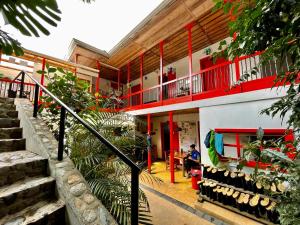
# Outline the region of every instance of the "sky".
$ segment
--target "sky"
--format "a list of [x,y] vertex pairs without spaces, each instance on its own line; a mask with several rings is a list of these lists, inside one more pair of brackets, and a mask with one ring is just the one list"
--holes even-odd
[[108,52],[110,50],[137,25],[163,1],[161,0],[97,0],[90,4],[85,4],[80,0],[57,0],[59,7],[62,12],[61,16],[61,20],[56,27],[47,26],[51,34],[48,37],[42,34],[39,38],[23,36],[21,33],[9,25],[3,26],[3,21],[1,21],[1,28],[9,33],[20,42],[22,43],[22,46],[30,50],[56,57],[61,59],[65,58],[70,43],[73,37],[98,48]]

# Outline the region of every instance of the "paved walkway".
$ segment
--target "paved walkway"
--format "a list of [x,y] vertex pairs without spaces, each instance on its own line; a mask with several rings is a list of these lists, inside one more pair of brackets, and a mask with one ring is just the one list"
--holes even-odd
[[153,225],[211,225],[213,224],[207,221],[208,220],[203,219],[192,213],[160,197],[155,194],[150,192],[147,190],[143,189],[146,194],[147,197],[150,204],[151,210],[151,214],[153,217]]

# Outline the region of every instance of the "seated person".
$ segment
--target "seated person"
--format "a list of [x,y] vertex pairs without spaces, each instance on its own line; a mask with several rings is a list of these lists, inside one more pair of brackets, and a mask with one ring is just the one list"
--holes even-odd
[[189,177],[191,169],[194,168],[198,168],[200,165],[200,158],[201,156],[199,151],[195,149],[195,144],[193,144],[190,146],[190,150],[188,154],[184,159],[184,163],[185,169],[187,173],[188,178]]

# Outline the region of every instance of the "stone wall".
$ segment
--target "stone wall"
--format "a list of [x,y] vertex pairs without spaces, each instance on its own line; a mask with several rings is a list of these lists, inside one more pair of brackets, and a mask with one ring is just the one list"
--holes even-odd
[[21,122],[21,126],[23,129],[23,137],[26,138],[26,146],[27,150],[34,152],[48,159],[49,161],[49,174],[56,179],[57,192],[58,196],[64,200],[66,204],[67,218],[69,224],[74,225],[117,225],[115,220],[103,205],[91,192],[90,188],[84,178],[76,168],[70,159],[65,153],[62,161],[57,161],[57,148],[58,144],[46,125],[41,118],[36,118],[32,117],[33,109],[32,104],[26,99],[16,99],[15,102]]

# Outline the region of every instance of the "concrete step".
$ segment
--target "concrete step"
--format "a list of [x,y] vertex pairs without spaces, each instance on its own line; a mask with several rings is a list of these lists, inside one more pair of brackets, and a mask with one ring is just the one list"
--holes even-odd
[[13,110],[1,109],[0,110],[0,118],[17,118],[18,116],[18,111]]
[[0,103],[3,103],[14,104],[14,99],[12,98],[8,98],[0,97]]
[[7,216],[12,215],[28,207],[38,203],[38,202],[46,200],[51,199],[51,197],[55,196],[55,182],[54,178],[50,177],[37,177],[33,178],[29,178],[22,181],[17,182],[11,185],[5,186],[0,188],[0,218]]
[[4,110],[16,110],[16,106],[12,103],[6,103],[0,102],[0,108]]
[[0,118],[0,128],[7,128],[16,127],[20,127],[20,121],[19,119],[11,118]]
[[62,200],[58,200],[56,201],[43,201],[39,202],[36,204],[28,207],[17,213],[12,215],[6,216],[4,218],[0,219],[0,224],[7,225],[29,225],[27,224],[34,225],[64,225],[65,223],[65,204]]
[[43,176],[47,176],[47,172],[48,166],[47,159],[43,158],[37,154],[27,151],[16,151],[14,152],[8,152],[0,153],[0,187],[6,185],[10,185],[18,181],[23,180],[30,177]]
[[22,128],[12,127],[14,128],[0,128],[0,139],[18,139],[22,138]]
[[26,139],[22,138],[20,139],[0,139],[0,152],[9,152],[13,151],[22,150],[26,149]]

